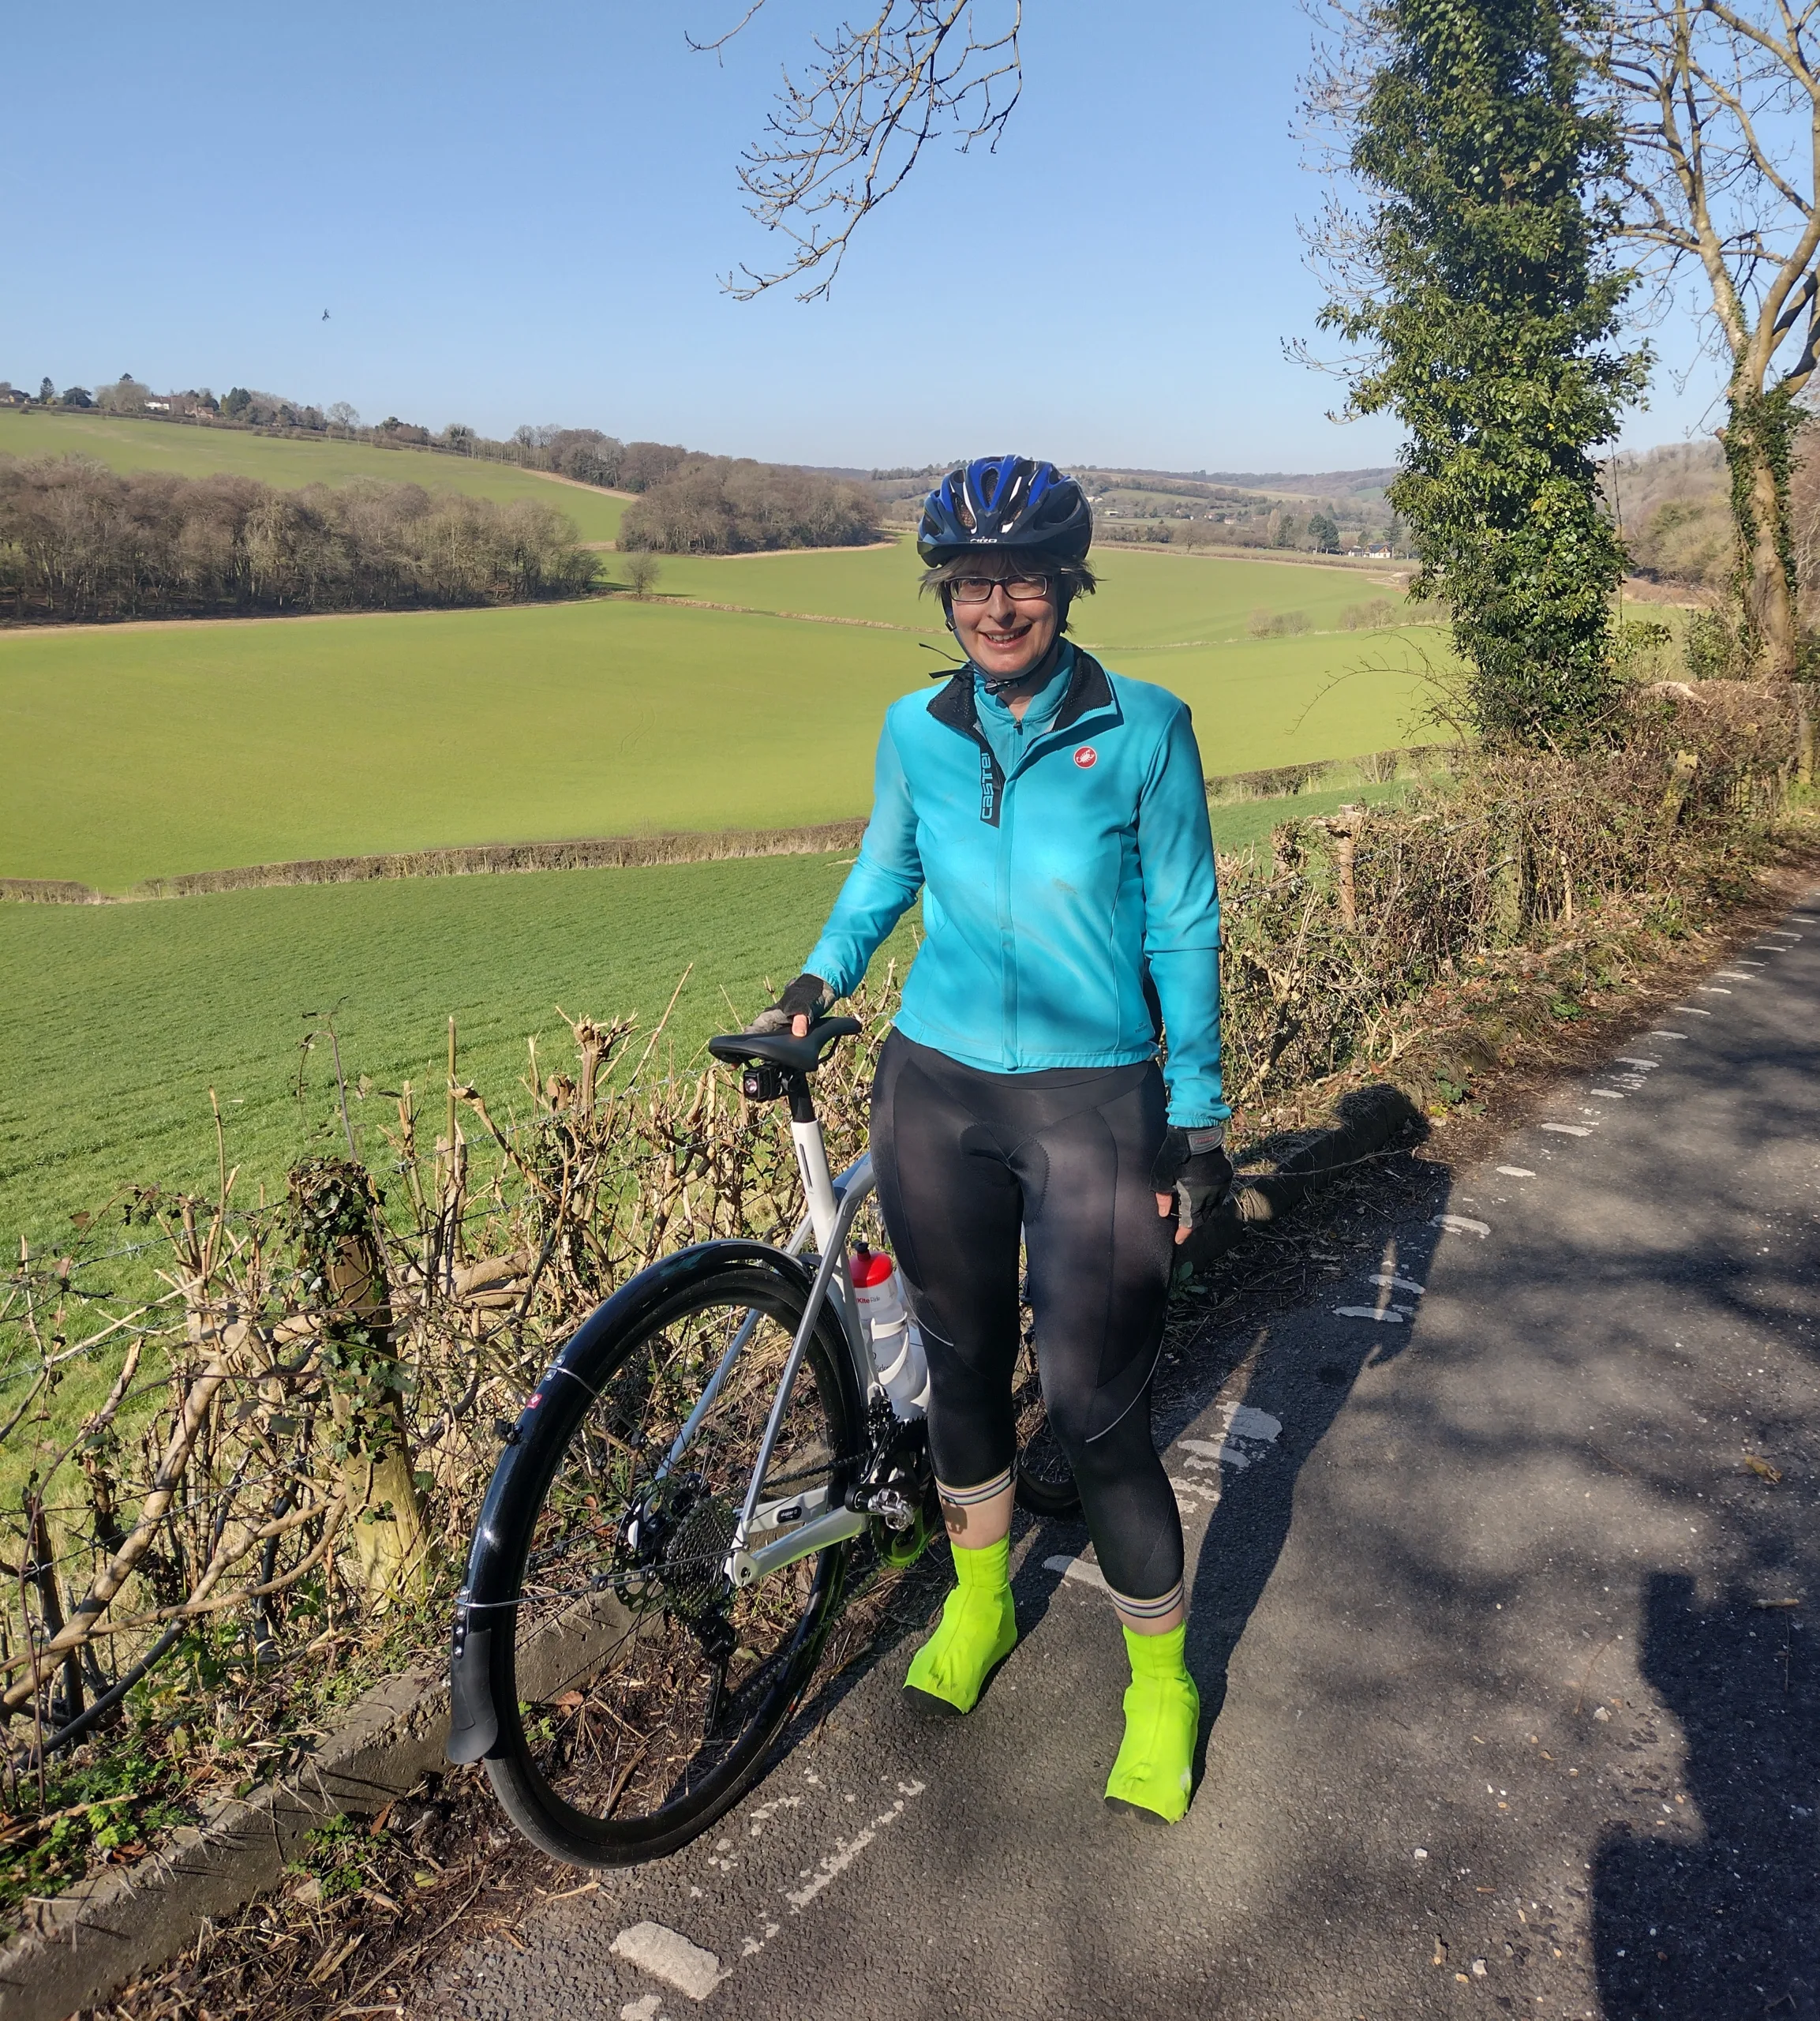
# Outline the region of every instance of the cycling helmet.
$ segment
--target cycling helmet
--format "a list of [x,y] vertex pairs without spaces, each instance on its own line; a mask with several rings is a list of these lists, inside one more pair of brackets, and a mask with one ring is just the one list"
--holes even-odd
[[1039,549],[1077,565],[1084,561],[1092,540],[1092,514],[1079,482],[1058,472],[1050,463],[1012,456],[983,457],[951,472],[926,500],[918,538],[918,554],[926,567],[937,567],[975,549]]

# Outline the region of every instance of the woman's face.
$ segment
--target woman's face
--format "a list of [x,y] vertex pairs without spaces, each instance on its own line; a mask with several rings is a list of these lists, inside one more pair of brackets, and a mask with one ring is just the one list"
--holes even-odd
[[[1024,595],[1029,581],[1013,576],[1009,583],[987,564],[974,583],[957,582],[951,593],[950,609],[956,635],[962,649],[976,667],[994,681],[1010,680],[1037,668],[1055,644],[1059,632],[1059,611],[1052,578],[1048,579],[1048,592],[1040,601]],[[983,602],[964,601],[970,587],[976,594],[980,584],[989,578],[991,592]],[[1016,598],[1009,593],[1014,586],[1020,593]]]

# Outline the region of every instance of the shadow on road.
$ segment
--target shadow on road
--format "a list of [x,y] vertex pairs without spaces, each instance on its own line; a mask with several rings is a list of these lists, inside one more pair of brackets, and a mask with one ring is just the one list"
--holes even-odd
[[[1281,1421],[1286,1428],[1268,1459],[1226,1473],[1196,1560],[1189,1624],[1188,1656],[1201,1692],[1203,1714],[1197,1772],[1223,1704],[1229,1664],[1274,1573],[1290,1532],[1299,1476],[1347,1404],[1361,1370],[1394,1361],[1412,1345],[1416,1329],[1413,1317],[1408,1323],[1363,1324],[1334,1338],[1311,1370],[1298,1335],[1279,1322],[1265,1321],[1253,1337],[1241,1404]],[[1407,1218],[1418,1207],[1436,1216],[1446,1213],[1451,1177],[1445,1168],[1428,1163],[1417,1168],[1401,1160],[1392,1199],[1365,1225],[1350,1231],[1354,1247],[1349,1271],[1313,1290],[1313,1298],[1337,1303],[1367,1302],[1386,1309],[1409,1295],[1361,1283],[1382,1260],[1394,1272],[1421,1283],[1440,1231],[1431,1225],[1411,1236]],[[1316,1197],[1298,1211],[1309,1220],[1334,1210],[1338,1202]],[[1405,1223],[1400,1237],[1391,1232],[1398,1219]],[[1391,1175],[1380,1166],[1380,1183]]]
[[1608,2021],[1700,2021],[1732,2015],[1813,2016],[1820,1977],[1815,1912],[1820,1906],[1820,1846],[1815,1828],[1816,1788],[1820,1785],[1820,1697],[1799,1617],[1734,1588],[1710,1607],[1701,1606],[1689,1574],[1655,1572],[1642,1593],[1642,1674],[1680,1726],[1686,1745],[1685,1807],[1665,1787],[1660,1838],[1631,1828],[1611,1828],[1593,1859],[1593,1925],[1597,1984]]

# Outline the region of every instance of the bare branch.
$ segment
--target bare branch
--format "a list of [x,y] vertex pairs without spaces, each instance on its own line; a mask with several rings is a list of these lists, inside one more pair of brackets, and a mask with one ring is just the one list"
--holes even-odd
[[1751,658],[1773,678],[1792,678],[1799,667],[1798,552],[1788,516],[1792,444],[1802,418],[1791,404],[1813,379],[1820,339],[1820,77],[1807,44],[1820,11],[1818,0],[1609,0],[1593,52],[1630,154],[1623,184],[1627,232],[1649,254],[1659,290],[1667,290],[1688,254],[1698,258],[1706,283],[1706,321],[1727,362],[1725,449],[1734,483],[1735,588]]
[[718,54],[742,32],[762,9],[766,0],[751,0],[744,13],[733,26],[718,36],[700,41],[686,32],[684,38],[689,47],[698,53]]
[[[783,233],[792,249],[782,265],[763,272],[743,265],[725,284],[736,299],[748,300],[777,285],[819,274],[797,297],[804,301],[826,297],[859,223],[903,184],[931,141],[952,136],[963,153],[982,142],[994,149],[1020,94],[1021,0],[996,0],[1003,12],[996,27],[976,19],[984,0],[880,0],[879,12],[867,23],[844,22],[829,39],[817,39],[815,58],[799,78],[788,72],[762,136],[744,152],[738,174],[749,213],[769,231]],[[691,46],[717,52],[751,21],[765,2],[754,0],[738,24],[720,37]]]
[[1779,375],[1774,362],[1812,305],[1820,243],[1815,171],[1820,167],[1820,77],[1806,44],[1820,13],[1818,0],[1616,0],[1593,56],[1620,120],[1630,163],[1622,182],[1627,234],[1651,255],[1659,285],[1668,286],[1683,258],[1698,260],[1708,287],[1708,308],[1740,388],[1762,393],[1776,378],[1806,378],[1813,366],[1799,362]]

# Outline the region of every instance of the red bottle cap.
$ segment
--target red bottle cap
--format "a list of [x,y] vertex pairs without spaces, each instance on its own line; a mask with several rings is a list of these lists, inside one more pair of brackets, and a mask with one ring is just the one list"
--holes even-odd
[[871,1250],[863,1244],[856,1246],[850,1257],[848,1266],[851,1282],[857,1288],[868,1288],[883,1283],[891,1276],[893,1267],[891,1258],[883,1251]]

